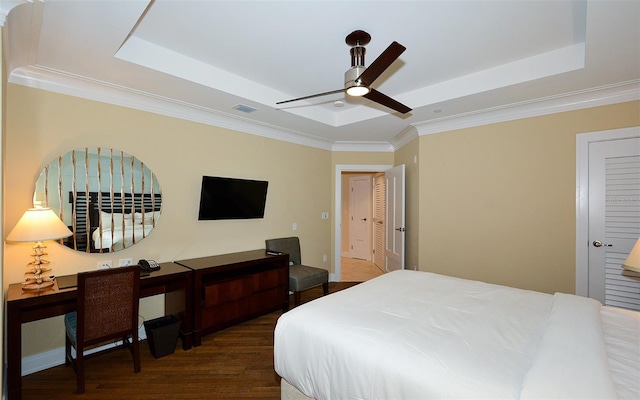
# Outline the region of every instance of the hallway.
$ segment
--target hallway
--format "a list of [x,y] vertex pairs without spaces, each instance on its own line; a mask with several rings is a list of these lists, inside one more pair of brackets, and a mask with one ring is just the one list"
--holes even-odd
[[381,269],[370,261],[345,257],[341,257],[341,282],[363,282],[381,275],[384,273]]

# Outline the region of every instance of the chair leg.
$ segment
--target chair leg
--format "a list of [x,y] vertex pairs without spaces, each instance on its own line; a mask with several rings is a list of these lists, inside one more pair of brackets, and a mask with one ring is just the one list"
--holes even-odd
[[294,291],[294,305],[297,306],[300,304],[301,300],[301,293],[300,291],[296,291],[295,293]]
[[76,367],[77,389],[77,394],[81,394],[85,392],[84,375],[84,359],[83,354],[84,350],[76,347],[76,356],[75,363]]
[[134,367],[134,373],[139,373],[141,369],[140,364],[139,339],[134,337],[133,339],[132,337],[132,351]]
[[71,343],[69,338],[66,334],[65,337],[65,366],[69,366],[71,363]]
[[329,286],[328,282],[326,282],[322,284],[323,288],[323,295],[325,295],[325,296],[329,294]]

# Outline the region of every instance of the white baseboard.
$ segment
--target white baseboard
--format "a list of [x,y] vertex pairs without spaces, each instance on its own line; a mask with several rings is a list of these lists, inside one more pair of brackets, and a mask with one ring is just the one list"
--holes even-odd
[[[21,375],[23,376],[42,371],[46,369],[61,365],[63,365],[65,361],[65,350],[63,346],[46,352],[22,358],[22,364]],[[115,346],[121,342],[121,341],[101,346],[86,352],[86,354],[89,354],[104,350]],[[146,340],[146,333],[143,325],[139,329],[139,341]]]

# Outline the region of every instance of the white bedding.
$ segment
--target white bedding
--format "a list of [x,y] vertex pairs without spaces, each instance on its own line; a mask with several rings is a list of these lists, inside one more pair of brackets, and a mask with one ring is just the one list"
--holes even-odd
[[640,312],[626,310],[618,308],[605,306],[601,310],[602,323],[610,370],[620,399],[640,399]]
[[93,233],[92,237],[95,249],[109,249],[112,251],[122,250],[123,248],[127,248],[146,237],[153,228],[151,224],[140,225],[136,224],[130,224],[126,223],[123,230],[122,226],[113,226],[103,227],[101,236],[100,229],[96,229]]
[[[521,398],[617,398],[616,383],[610,375],[600,318],[600,305],[593,300],[566,295],[552,295],[413,271],[396,271],[348,289],[297,307],[281,316],[275,329],[275,369],[278,374],[307,396],[317,399],[401,399],[456,398],[514,399]],[[628,362],[623,361],[620,368],[629,372]],[[639,372],[630,370],[631,378]],[[634,335],[632,325],[627,334]]]

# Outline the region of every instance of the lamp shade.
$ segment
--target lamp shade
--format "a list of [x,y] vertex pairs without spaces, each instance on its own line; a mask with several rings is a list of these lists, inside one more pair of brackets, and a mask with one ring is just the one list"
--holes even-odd
[[632,249],[630,253],[625,261],[622,265],[624,269],[636,272],[640,272],[640,237]]
[[27,210],[6,238],[6,241],[15,242],[35,242],[61,239],[72,235],[72,233],[68,228],[50,208],[32,208]]

